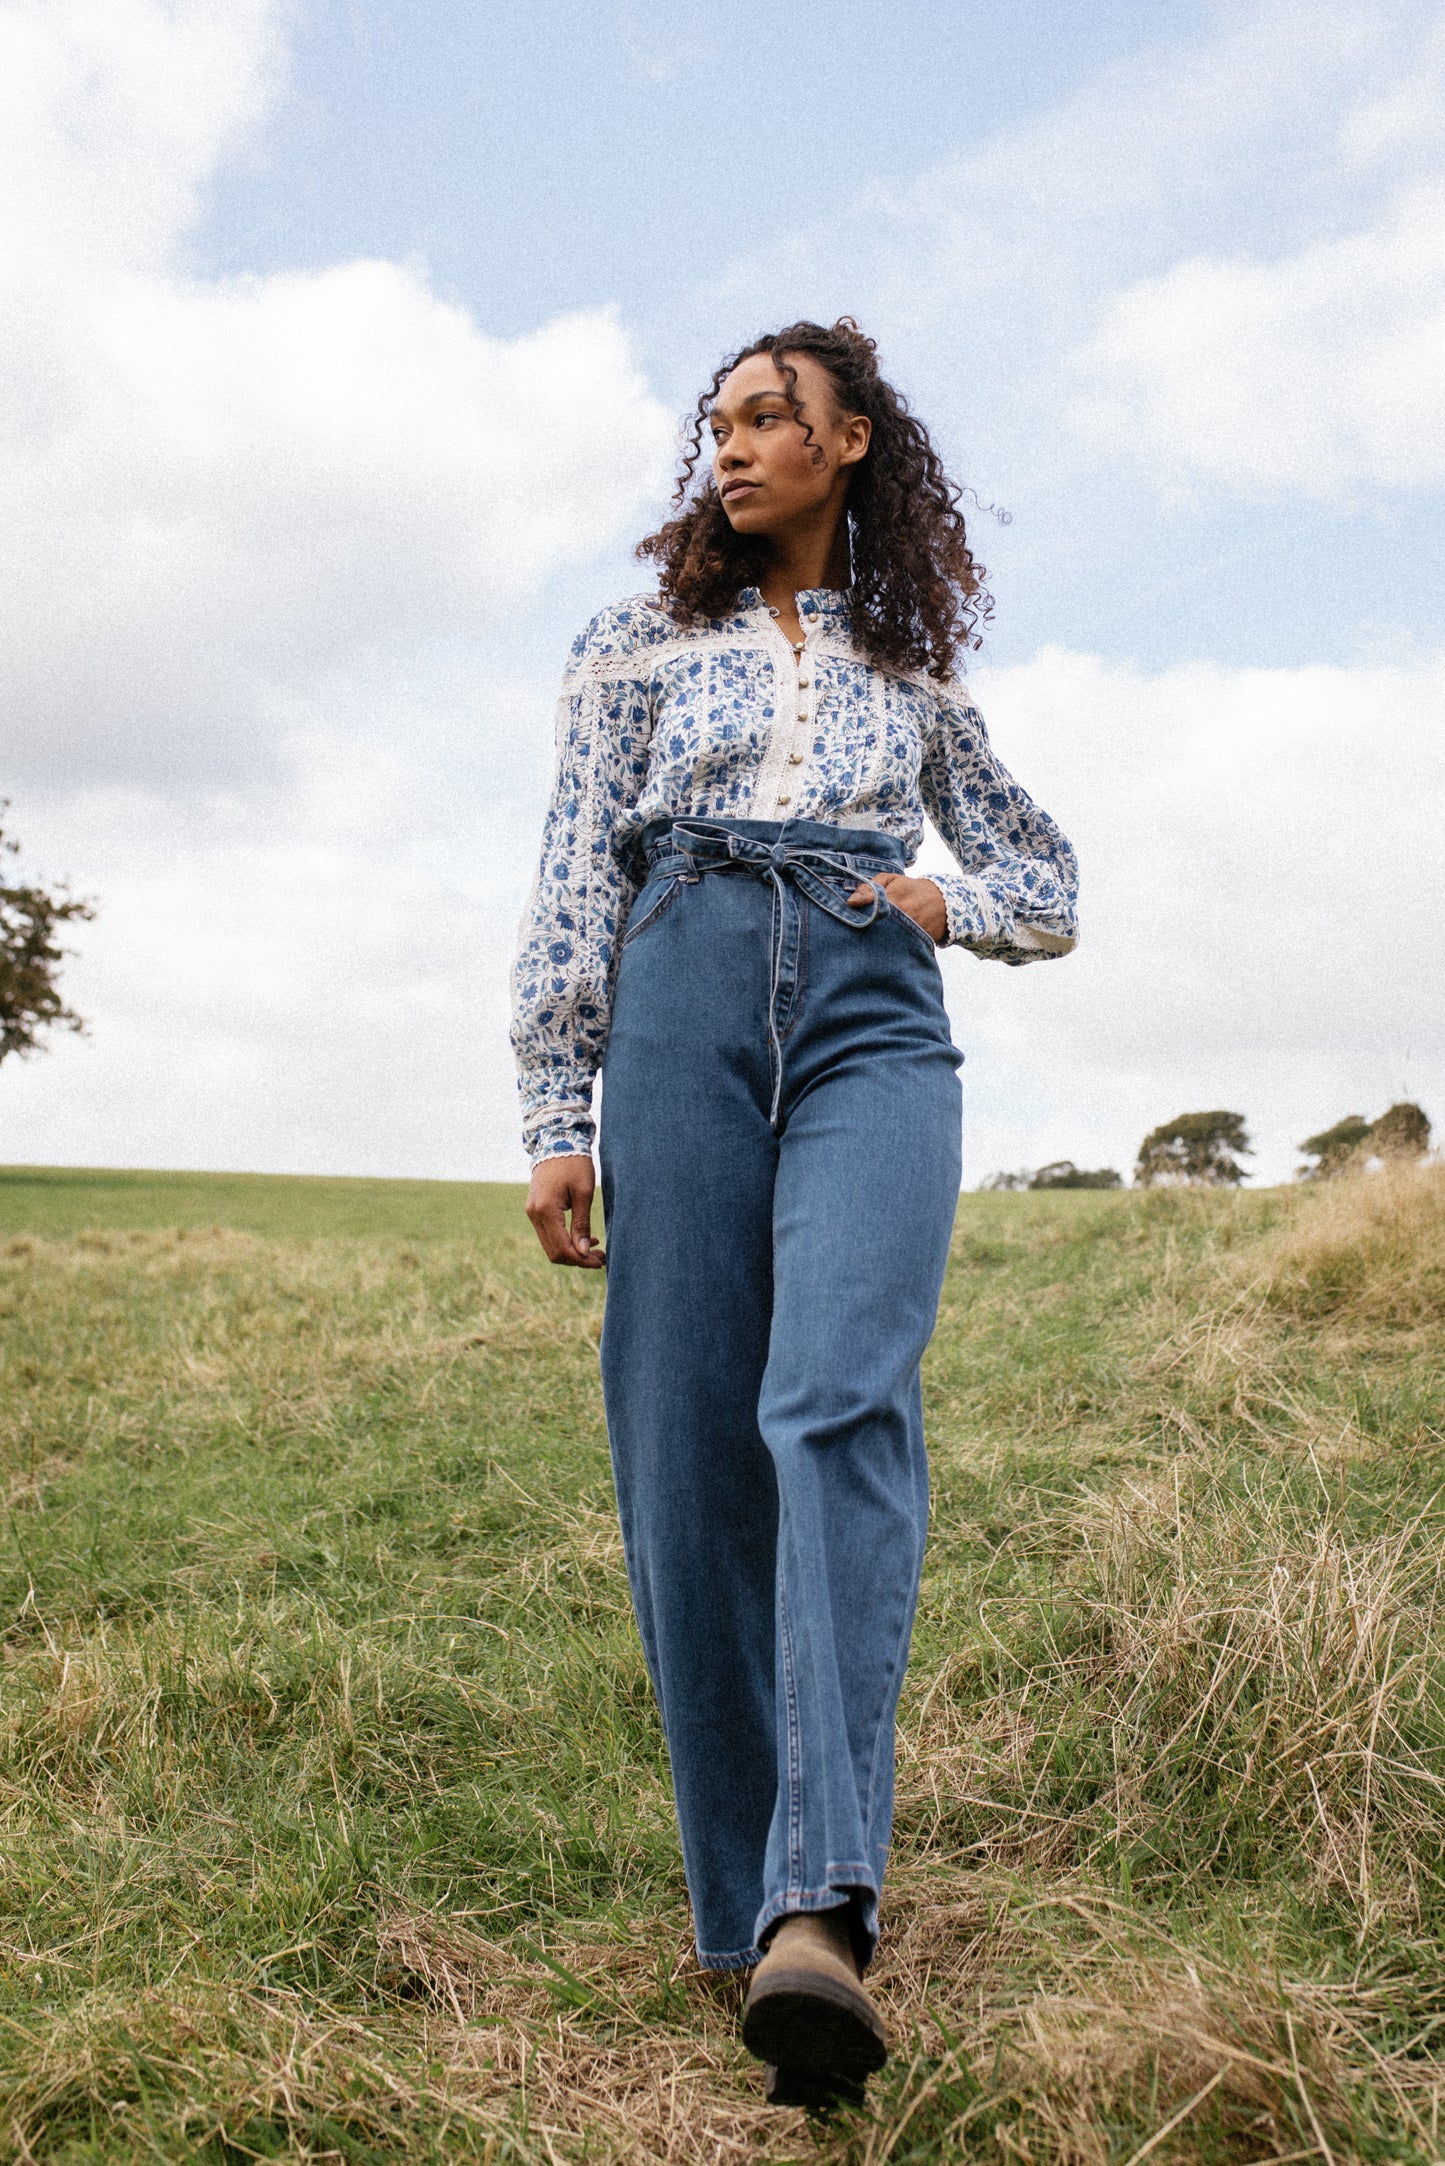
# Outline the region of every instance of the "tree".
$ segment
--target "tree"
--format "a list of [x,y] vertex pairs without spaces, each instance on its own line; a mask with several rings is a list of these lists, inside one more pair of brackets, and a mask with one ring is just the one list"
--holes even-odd
[[989,1175],[980,1184],[980,1192],[1004,1192],[1024,1190],[1030,1186],[1033,1177],[1030,1168],[1013,1171],[1000,1170]]
[[1330,1178],[1353,1167],[1363,1167],[1368,1161],[1423,1157],[1430,1149],[1431,1123],[1420,1107],[1413,1102],[1398,1102],[1372,1123],[1357,1115],[1348,1116],[1300,1145],[1301,1153],[1315,1162],[1299,1170],[1301,1179]]
[[1027,1185],[1034,1190],[1059,1189],[1115,1189],[1122,1186],[1121,1175],[1113,1168],[1103,1168],[1092,1171],[1078,1169],[1071,1160],[1062,1160],[1045,1165],[1033,1174]]
[[1300,1143],[1300,1153],[1315,1162],[1300,1169],[1300,1179],[1332,1178],[1357,1159],[1371,1132],[1371,1124],[1358,1114],[1345,1117],[1328,1129]]
[[1252,1153],[1243,1115],[1223,1109],[1183,1114],[1157,1127],[1142,1142],[1134,1177],[1139,1186],[1168,1185],[1238,1185],[1246,1176],[1238,1159]]
[[[63,1002],[57,975],[66,952],[55,937],[61,925],[94,918],[94,906],[60,888],[53,892],[41,887],[6,883],[0,877],[0,1061],[12,1054],[26,1055],[38,1048],[41,1033],[49,1029],[84,1030],[83,1020]],[[0,853],[14,855],[20,846],[0,828]],[[0,799],[0,814],[9,807]]]
[[1393,1105],[1372,1124],[1369,1133],[1369,1154],[1382,1158],[1416,1158],[1424,1156],[1430,1148],[1431,1123],[1417,1103],[1401,1102]]

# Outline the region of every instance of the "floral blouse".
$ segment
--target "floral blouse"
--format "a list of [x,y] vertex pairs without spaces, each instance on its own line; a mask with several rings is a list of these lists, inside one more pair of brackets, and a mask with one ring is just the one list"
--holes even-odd
[[1065,953],[1075,944],[1076,860],[1068,841],[996,760],[965,686],[874,666],[852,645],[847,594],[817,589],[796,596],[805,640],[798,656],[756,588],[747,588],[729,617],[681,631],[656,597],[634,597],[600,613],[574,643],[558,709],[556,779],[544,829],[538,877],[523,920],[513,981],[514,1029],[526,1144],[534,1161],[591,1150],[593,1081],[606,1045],[616,956],[640,879],[629,849],[649,821],[669,815],[812,821],[890,833],[915,857],[928,813],[961,869],[931,876],[945,898],[949,942],[1015,965]]

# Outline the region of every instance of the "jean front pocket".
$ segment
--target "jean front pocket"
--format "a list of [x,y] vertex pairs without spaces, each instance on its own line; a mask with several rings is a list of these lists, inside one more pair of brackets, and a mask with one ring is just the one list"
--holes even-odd
[[674,874],[655,883],[649,882],[637,899],[633,915],[628,924],[621,944],[624,949],[658,922],[671,906],[683,884],[682,875]]
[[890,900],[887,904],[888,909],[893,918],[900,921],[916,939],[921,943],[931,959],[936,960],[937,954],[937,944],[930,933],[912,916]]

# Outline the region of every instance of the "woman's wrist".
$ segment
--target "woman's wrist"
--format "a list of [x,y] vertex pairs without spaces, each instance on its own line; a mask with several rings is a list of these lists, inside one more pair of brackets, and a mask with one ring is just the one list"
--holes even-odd
[[550,1117],[535,1126],[525,1138],[525,1145],[532,1168],[554,1159],[568,1157],[591,1157],[594,1143],[594,1126],[591,1117],[570,1112]]

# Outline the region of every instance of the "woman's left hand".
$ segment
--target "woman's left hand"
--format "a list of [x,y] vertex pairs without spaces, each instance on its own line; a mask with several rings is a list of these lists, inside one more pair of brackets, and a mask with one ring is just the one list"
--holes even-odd
[[939,945],[945,944],[948,929],[946,906],[940,889],[929,879],[917,879],[898,874],[882,874],[870,881],[861,883],[848,898],[851,907],[865,907],[872,899],[875,886],[884,890],[890,903],[910,917]]

